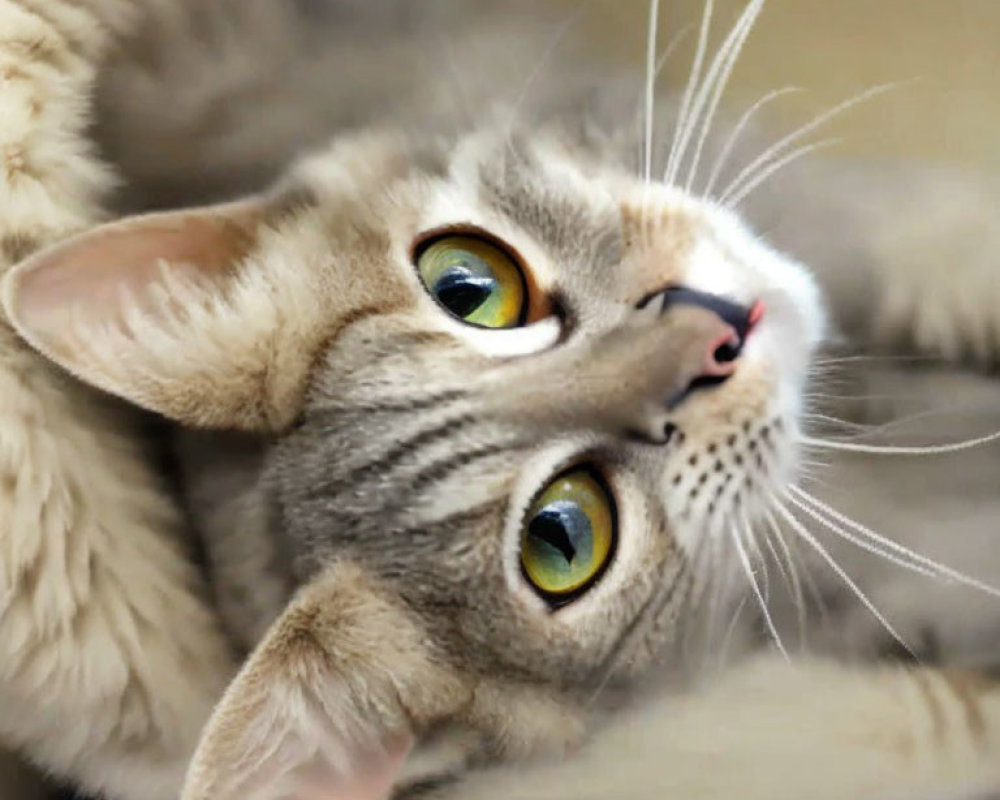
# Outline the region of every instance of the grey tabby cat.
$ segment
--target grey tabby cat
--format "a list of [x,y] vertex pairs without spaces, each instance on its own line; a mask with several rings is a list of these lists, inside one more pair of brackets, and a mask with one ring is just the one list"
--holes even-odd
[[[755,579],[770,547],[794,590],[799,576],[781,531],[794,532],[826,561],[814,522],[853,537],[929,580],[947,578],[989,595],[991,586],[884,540],[798,487],[805,446],[840,446],[805,436],[806,390],[817,349],[831,332],[818,282],[844,303],[841,322],[861,337],[911,339],[930,352],[967,349],[986,361],[996,353],[996,314],[962,314],[919,269],[899,273],[892,255],[871,250],[846,280],[833,253],[806,267],[758,238],[734,211],[783,151],[725,175],[727,140],[710,125],[729,70],[763,3],[753,0],[722,48],[677,104],[656,114],[647,95],[643,157],[635,162],[636,84],[619,83],[596,95],[582,70],[548,90],[498,78],[511,62],[511,32],[476,19],[440,40],[396,32],[432,11],[386,5],[370,20],[358,4],[212,6],[182,20],[157,18],[110,62],[100,131],[129,183],[125,208],[219,200],[215,204],[129,217],[60,240],[13,267],[3,284],[4,309],[24,341],[83,382],[178,423],[182,497],[205,544],[226,630],[248,656],[208,721],[180,796],[186,800],[306,798],[455,797],[793,797],[873,797],[996,787],[1000,689],[981,676],[944,670],[860,670],[807,660],[797,667],[768,657],[689,697],[662,692],[661,682],[685,682],[684,644],[712,638],[713,620],[747,591],[780,647],[780,600]],[[308,100],[287,114],[240,53],[258,53],[226,27],[231,13],[273,38],[277,96],[312,74]],[[830,620],[827,647],[842,655],[883,646],[887,628],[845,624]],[[651,681],[658,700],[605,726],[574,759],[561,760],[611,708],[643,700]],[[788,183],[779,195],[783,221],[803,235],[820,206],[800,204]],[[174,98],[156,92],[157,54],[151,36],[199,80],[163,72]],[[946,626],[949,663],[971,661],[989,647]],[[452,63],[463,91],[415,68],[428,54]],[[498,773],[471,768],[534,756],[551,757],[547,765]],[[231,68],[232,82],[204,83],[205,53]],[[183,147],[151,160],[144,129]],[[200,32],[194,59],[173,50],[189,24]],[[675,132],[662,165],[650,131]],[[147,797],[140,774],[112,796]],[[1000,616],[989,606],[976,622],[994,632]],[[872,288],[867,309],[852,300],[858,284]],[[749,216],[763,221],[776,208],[763,201]],[[319,64],[291,52],[320,47]],[[750,581],[728,579],[732,564]]]

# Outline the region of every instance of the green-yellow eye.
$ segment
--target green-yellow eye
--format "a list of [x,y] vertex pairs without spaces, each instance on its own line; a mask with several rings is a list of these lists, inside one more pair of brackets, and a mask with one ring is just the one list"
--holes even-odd
[[470,324],[487,328],[512,328],[523,324],[527,308],[527,295],[524,276],[518,264],[506,251],[486,240],[467,235],[447,235],[433,241],[417,253],[417,268],[424,285],[439,304],[456,317]]
[[616,521],[613,501],[608,490],[592,472],[585,468],[574,468],[553,480],[535,500],[528,512],[521,538],[521,562],[523,573],[540,594],[555,605],[567,602],[594,583],[610,560],[614,546]]

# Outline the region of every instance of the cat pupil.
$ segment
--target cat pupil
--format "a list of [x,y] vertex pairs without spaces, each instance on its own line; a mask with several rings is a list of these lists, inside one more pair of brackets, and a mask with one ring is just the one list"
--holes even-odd
[[542,510],[529,524],[530,535],[546,543],[560,552],[568,564],[572,564],[578,552],[579,541],[589,533],[589,522],[578,506],[564,502],[554,503]]
[[462,318],[469,316],[485,302],[494,291],[496,280],[490,276],[477,275],[463,266],[458,266],[449,269],[438,281],[435,287],[435,292],[439,300],[448,310]]

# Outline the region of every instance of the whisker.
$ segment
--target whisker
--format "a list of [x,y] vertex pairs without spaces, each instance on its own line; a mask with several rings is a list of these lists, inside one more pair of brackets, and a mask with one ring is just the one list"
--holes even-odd
[[806,541],[820,556],[840,579],[846,584],[860,601],[900,646],[918,662],[919,659],[910,647],[856,583],[815,537],[808,530],[804,525],[787,510],[777,497],[772,494],[770,496],[773,507],[802,539]]
[[[910,559],[927,568],[927,572],[933,571],[937,577],[947,578],[953,581],[995,597],[1000,597],[1000,589],[951,568],[902,545],[878,533],[859,522],[848,517],[826,503],[818,499],[796,486],[789,486],[789,490],[806,502],[842,525],[852,529],[884,547]],[[913,565],[905,565],[910,569],[918,569]],[[827,520],[824,524],[831,527]],[[794,502],[794,498],[788,497]]]
[[938,357],[927,355],[894,355],[881,354],[877,355],[860,355],[820,357],[813,359],[813,363],[820,366],[837,365],[846,363],[873,362],[881,363],[886,362],[892,363],[915,364],[941,363],[942,359]]
[[806,607],[804,594],[801,581],[798,575],[793,557],[788,544],[773,514],[769,509],[765,509],[764,515],[774,539],[776,539],[783,554],[784,560],[787,565],[787,574],[782,565],[782,561],[774,550],[771,536],[765,530],[765,538],[774,555],[775,560],[782,572],[786,577],[795,608],[800,644],[804,644],[806,637]]
[[824,422],[841,426],[851,431],[851,435],[847,435],[839,441],[855,440],[873,436],[907,426],[915,422],[925,419],[939,419],[954,415],[965,418],[981,413],[986,413],[984,409],[974,407],[960,408],[955,407],[949,408],[941,407],[904,415],[880,424],[868,424],[852,422],[828,415],[816,414],[803,415]]
[[726,587],[730,584],[729,578],[733,562],[724,558],[724,554],[721,545],[721,536],[713,535],[711,539],[712,579],[714,583],[708,599],[708,608],[706,625],[707,631],[705,642],[706,653],[704,657],[707,663],[708,657],[707,649],[716,641],[717,625],[720,610],[723,604],[723,598]]
[[741,514],[742,530],[746,541],[752,549],[754,555],[760,564],[761,570],[763,596],[766,602],[770,603],[770,576],[767,564],[767,560],[754,533],[747,515],[744,508]]
[[657,61],[654,73],[654,78],[658,78],[667,61],[679,45],[690,31],[693,26],[691,24],[687,24],[680,29],[671,39]]
[[[653,90],[667,62],[690,31],[692,26],[689,24],[680,29],[671,39],[657,60],[653,74]],[[637,111],[639,122],[640,133],[638,147],[640,167],[643,163],[644,159],[644,137],[647,142],[655,139],[655,113],[654,116],[653,127],[650,131],[648,136],[643,136],[641,130],[644,126],[641,118],[645,116],[643,109],[647,105],[646,92],[646,86],[644,85]],[[650,165],[654,159],[652,151],[645,159]],[[650,146],[651,151],[655,148],[655,140]],[[650,169],[650,179],[651,179],[652,169]]]
[[668,156],[668,161],[664,177],[664,182],[669,182],[676,173],[675,163],[677,159],[681,133],[686,125],[690,106],[696,87],[700,81],[702,67],[707,48],[708,38],[714,7],[714,0],[706,0],[702,18],[697,46],[688,81],[683,94],[679,110],[673,139]]
[[751,0],[721,47],[696,101],[695,106],[698,110],[692,116],[688,138],[689,140],[701,110],[707,100],[709,104],[702,122],[701,130],[685,182],[685,190],[690,191],[695,179],[702,155],[717,109],[745,43],[764,4],[764,0]]
[[562,23],[558,28],[532,71],[528,76],[512,105],[507,126],[507,132],[508,146],[510,146],[510,134],[514,129],[521,107],[529,94],[530,90],[560,45],[567,34],[579,21],[583,17],[585,8],[581,8]]
[[652,171],[653,128],[655,96],[656,61],[656,52],[659,15],[659,0],[650,0],[646,59],[645,108],[644,168],[644,180],[647,184],[651,182]]
[[767,628],[777,648],[786,659],[790,660],[776,628],[771,613],[762,593],[753,571],[751,563],[736,526],[731,526],[730,531],[732,540],[746,576],[756,597]]
[[729,653],[738,624],[746,605],[747,597],[743,596],[740,600],[735,609],[732,618],[726,628],[720,645],[717,662],[720,668],[726,665]]
[[[442,58],[444,68],[443,72],[452,84],[453,92],[448,93],[449,97],[453,98],[452,105],[457,115],[463,117],[466,125],[471,125],[475,123],[475,117],[469,97],[469,91],[462,79],[455,60],[453,51],[446,37],[441,34],[434,34],[433,38],[437,46],[435,49]],[[440,71],[440,65],[436,68]]]
[[[690,623],[704,601],[711,578],[711,573],[707,566],[709,558],[710,549],[705,543],[708,537],[702,537],[696,546],[692,561],[692,588],[689,594],[689,600],[691,613],[683,617],[685,622],[681,645],[682,656],[687,661],[691,648],[691,639],[695,631],[696,626]],[[699,576],[706,576],[704,580],[699,580]]]
[[843,427],[855,432],[869,432],[883,426],[874,426],[867,424],[854,422],[833,416],[815,412],[809,412],[799,415],[804,419]]
[[740,204],[750,194],[769,178],[788,165],[816,151],[837,145],[843,141],[839,138],[829,138],[818,142],[803,146],[770,163],[742,186],[733,187],[719,200],[720,204],[729,207],[734,207]]
[[849,452],[885,455],[933,455],[955,453],[986,445],[1000,440],[1000,430],[991,434],[958,442],[940,445],[920,446],[891,446],[871,445],[852,442],[841,442],[801,435],[798,439],[803,445],[816,448]]
[[[846,540],[867,551],[879,556],[900,567],[917,573],[930,578],[940,578],[938,572],[907,560],[878,547],[873,543],[851,533],[840,526],[835,524],[814,509],[790,494],[785,494],[785,498],[804,513],[824,527]],[[900,547],[900,551],[910,555],[909,551],[904,548]],[[802,492],[803,496],[812,497]]]
[[792,589],[790,577],[783,562],[779,556],[769,532],[766,529],[761,532],[761,538],[763,541],[772,562],[782,578],[782,581],[789,595],[792,596]]
[[709,198],[726,164],[740,137],[756,113],[767,104],[783,96],[803,90],[796,87],[785,87],[780,89],[769,92],[745,111],[736,124],[715,161],[707,183],[701,195]]
[[738,174],[722,194],[723,199],[730,195],[733,187],[742,184],[760,168],[769,162],[774,157],[780,154],[790,145],[795,143],[811,132],[845,111],[865,101],[896,87],[899,84],[887,84],[870,88],[818,115],[808,122],[785,136],[776,143],[765,150]]

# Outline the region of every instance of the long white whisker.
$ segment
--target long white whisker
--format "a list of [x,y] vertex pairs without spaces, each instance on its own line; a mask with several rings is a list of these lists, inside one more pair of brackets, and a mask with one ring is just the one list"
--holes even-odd
[[785,565],[780,556],[768,531],[766,529],[761,532],[761,537],[763,540],[771,559],[779,573],[789,595],[792,595],[793,591],[790,577]]
[[645,111],[644,160],[644,179],[647,184],[651,182],[652,172],[653,128],[654,116],[656,68],[656,53],[659,12],[659,0],[650,0],[648,26],[649,24],[646,58]]
[[723,169],[726,164],[740,137],[756,113],[767,104],[785,95],[800,91],[798,87],[786,87],[770,92],[747,109],[737,122],[715,161],[707,183],[701,194],[706,197],[710,197]]
[[[787,574],[790,580],[790,589],[796,610],[797,623],[800,643],[804,643],[806,636],[806,607],[803,589],[796,568],[792,554],[780,528],[770,509],[765,509],[765,518],[772,533],[782,551],[788,570]],[[766,536],[767,540],[772,549],[771,536]],[[775,553],[776,560],[780,566],[781,562]]]
[[[691,621],[700,610],[704,602],[710,582],[710,572],[708,566],[711,551],[706,542],[708,537],[704,537],[696,546],[692,560],[692,579],[693,583],[690,598],[691,614],[686,616],[681,644],[681,652],[685,662],[689,661],[691,650],[691,641],[696,627]],[[699,580],[699,576],[709,576],[703,580]]]
[[[796,486],[790,486],[789,490],[807,503],[837,522],[867,537],[872,541],[913,561],[927,568],[926,572],[932,572],[938,577],[943,577],[995,597],[1000,597],[1000,589],[951,568],[906,547],[876,532],[870,528],[850,518]],[[907,565],[907,568],[922,571],[913,565]],[[828,521],[824,523],[829,527]],[[794,498],[788,497],[794,502]]]
[[682,27],[671,39],[657,61],[654,73],[654,78],[658,78],[667,61],[691,29],[693,25],[689,24]]
[[[863,432],[876,431],[885,426],[875,426],[843,419],[833,416],[816,412],[811,412],[800,415],[805,419],[811,419],[823,423],[840,426],[856,432]],[[894,424],[895,420],[891,423],[885,425]]]
[[725,665],[738,623],[746,605],[747,597],[745,596],[740,599],[734,612],[733,616],[724,633],[719,652],[718,662],[721,667]]
[[823,559],[840,579],[847,585],[859,600],[885,629],[915,660],[919,660],[905,641],[854,581],[804,525],[787,510],[772,493],[771,500],[774,508],[801,538],[805,540]]
[[701,79],[701,71],[707,47],[708,38],[714,6],[714,0],[706,0],[699,33],[699,37],[690,74],[681,102],[665,174],[665,182],[676,173],[675,163],[677,159],[681,133],[686,124],[690,106],[696,88]]
[[[703,119],[700,133],[685,182],[685,190],[690,191],[696,177],[704,147],[722,96],[727,86],[740,54],[759,14],[763,8],[764,0],[751,0],[721,48],[701,94],[702,106],[714,80],[714,87],[708,107]],[[691,134],[698,115],[693,116]],[[713,73],[718,72],[717,78]]]
[[[785,498],[809,517],[842,538],[869,552],[879,556],[900,567],[931,578],[937,578],[941,577],[938,572],[891,553],[873,543],[853,534],[826,518],[820,513],[803,502],[790,494],[785,494]],[[910,552],[900,546],[900,550],[910,556]]]
[[724,591],[727,583],[726,576],[722,574],[724,569],[728,567],[728,563],[724,560],[721,544],[721,538],[713,535],[711,550],[712,569],[711,573],[714,583],[709,597],[708,616],[707,622],[708,634],[706,641],[706,647],[710,646],[716,636],[716,625],[723,599]]
[[829,621],[831,613],[826,599],[810,569],[810,565],[804,556],[786,542],[783,532],[779,525],[778,530],[782,542],[786,543],[787,551],[801,569],[801,574],[804,580],[804,585],[807,589],[824,623]]
[[[673,36],[662,53],[657,60],[653,75],[654,93],[655,91],[655,85],[667,61],[690,31],[692,25],[686,25]],[[642,164],[643,155],[643,142],[639,142],[640,160]],[[650,134],[655,134],[655,126],[656,122],[654,117],[653,128]],[[650,149],[652,151],[655,146],[655,141]],[[645,86],[643,90],[643,95],[645,95]],[[651,152],[649,158],[653,157]],[[650,177],[653,170],[651,168]]]
[[853,97],[848,99],[815,117],[809,122],[788,134],[763,152],[741,171],[722,194],[723,199],[730,195],[733,187],[741,185],[761,167],[770,162],[772,158],[782,153],[790,145],[800,140],[806,135],[845,111],[893,88],[898,84],[888,84],[871,88]]
[[742,532],[747,543],[752,548],[753,554],[761,565],[762,588],[765,601],[770,603],[770,577],[766,558],[755,535],[751,526],[750,521],[744,509],[741,514]]
[[748,12],[757,7],[758,14],[762,0],[751,0],[723,42],[710,64],[704,79],[698,87],[687,115],[684,120],[673,168],[665,177],[666,182],[673,183],[677,177],[695,129],[713,89],[716,85],[725,66],[730,53],[747,23],[746,18]]
[[789,660],[789,656],[780,638],[769,609],[753,571],[752,565],[736,528],[732,526],[730,530],[732,540],[746,576],[760,607],[767,628],[777,648],[785,658]]
[[773,562],[778,570],[784,584],[790,595],[794,595],[791,577],[785,562],[775,546],[774,539],[770,531],[766,528],[761,531],[761,536]]
[[958,442],[941,445],[923,446],[888,446],[870,445],[851,442],[840,442],[806,436],[799,436],[800,442],[806,446],[824,449],[849,452],[888,455],[931,455],[956,453],[1000,441],[1000,430],[988,435]]
[[805,156],[814,152],[840,143],[843,140],[836,138],[831,138],[803,146],[774,161],[741,187],[737,187],[736,191],[726,196],[720,202],[725,206],[734,207],[740,204],[744,199],[764,182],[789,164],[800,159]]
[[583,15],[582,9],[571,16],[564,22],[560,26],[542,54],[534,68],[525,80],[511,108],[507,125],[508,143],[522,106],[534,84],[567,34]]

